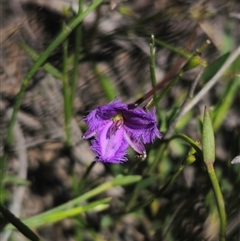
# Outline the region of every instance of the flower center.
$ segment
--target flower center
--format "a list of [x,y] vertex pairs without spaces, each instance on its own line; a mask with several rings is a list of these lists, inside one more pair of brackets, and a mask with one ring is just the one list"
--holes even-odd
[[115,115],[112,119],[115,123],[116,122],[120,120],[124,121],[123,120],[123,116],[120,114]]
[[117,130],[118,130],[122,127],[124,122],[123,118],[121,114],[119,114],[115,115],[112,119],[113,123],[109,129],[107,133],[107,138],[109,139],[116,134]]
[[120,114],[118,114],[112,118],[113,122],[114,122],[112,126],[115,128],[113,129],[117,129],[114,131],[118,131],[116,130],[119,129],[123,126],[124,122],[123,116]]

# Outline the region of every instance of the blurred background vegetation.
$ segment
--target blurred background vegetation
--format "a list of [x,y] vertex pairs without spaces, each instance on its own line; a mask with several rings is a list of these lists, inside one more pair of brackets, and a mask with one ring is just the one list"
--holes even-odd
[[[40,240],[24,226],[18,232],[10,223],[9,211],[15,215],[44,241],[143,241],[147,240],[188,241],[219,240],[220,220],[214,192],[201,154],[204,105],[210,108],[216,146],[215,170],[225,203],[227,219],[226,240],[240,241],[240,164],[230,164],[234,157],[240,155],[240,119],[239,115],[240,91],[240,5],[238,0],[203,0],[193,1],[169,0],[89,1],[67,0],[1,0],[1,89],[0,109],[1,155],[1,213],[0,217],[1,241],[14,240]],[[112,100],[116,95],[127,103],[133,103],[162,81],[180,59],[182,63],[154,95],[154,104],[157,108],[158,123],[163,139],[147,146],[147,157],[144,161],[129,148],[128,162],[121,165],[94,163],[94,156],[89,147],[89,142],[80,137],[87,128],[81,120],[89,111]],[[216,81],[211,88],[206,87],[215,77]],[[205,46],[208,39],[212,44]]]

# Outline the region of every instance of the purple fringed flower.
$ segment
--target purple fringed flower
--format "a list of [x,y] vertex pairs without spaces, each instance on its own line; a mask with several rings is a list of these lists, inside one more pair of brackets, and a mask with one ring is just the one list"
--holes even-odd
[[129,145],[138,153],[145,156],[146,152],[145,148],[143,144],[153,142],[156,137],[161,138],[161,135],[157,127],[156,116],[155,118],[156,112],[155,108],[151,111],[146,111],[142,108],[131,108],[117,99],[114,99],[113,101],[106,105],[97,108],[89,113],[83,120],[88,125],[88,129],[83,136],[84,139],[95,137],[92,143],[91,149],[96,153],[96,161],[101,161],[107,163],[121,163],[127,161],[126,152]]

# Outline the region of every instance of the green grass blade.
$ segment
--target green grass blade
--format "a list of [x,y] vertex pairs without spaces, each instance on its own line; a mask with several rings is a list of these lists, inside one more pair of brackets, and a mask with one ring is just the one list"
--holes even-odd
[[94,72],[101,86],[108,101],[112,101],[117,95],[117,92],[114,86],[109,78],[102,73],[101,73],[99,69],[95,64],[94,68]]
[[[22,220],[24,224],[31,228],[37,228],[43,226],[49,225],[60,221],[64,219],[73,217],[89,211],[101,211],[107,208],[108,208],[111,198],[105,198],[79,207],[71,208],[67,210],[63,210],[58,212],[52,213],[46,212],[48,213],[42,213],[33,217],[29,218],[25,220]],[[9,225],[4,229],[7,230],[13,230],[15,226]]]

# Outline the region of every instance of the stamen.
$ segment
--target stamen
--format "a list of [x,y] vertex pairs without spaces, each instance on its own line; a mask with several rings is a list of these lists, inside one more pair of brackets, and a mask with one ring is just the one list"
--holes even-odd
[[122,127],[124,123],[123,124],[123,120],[121,117],[121,119],[114,121],[113,122],[109,129],[108,130],[106,136],[107,139],[109,139],[116,134],[117,130],[118,130]]
[[120,114],[118,114],[111,119],[115,122],[122,120],[123,120],[123,116]]

